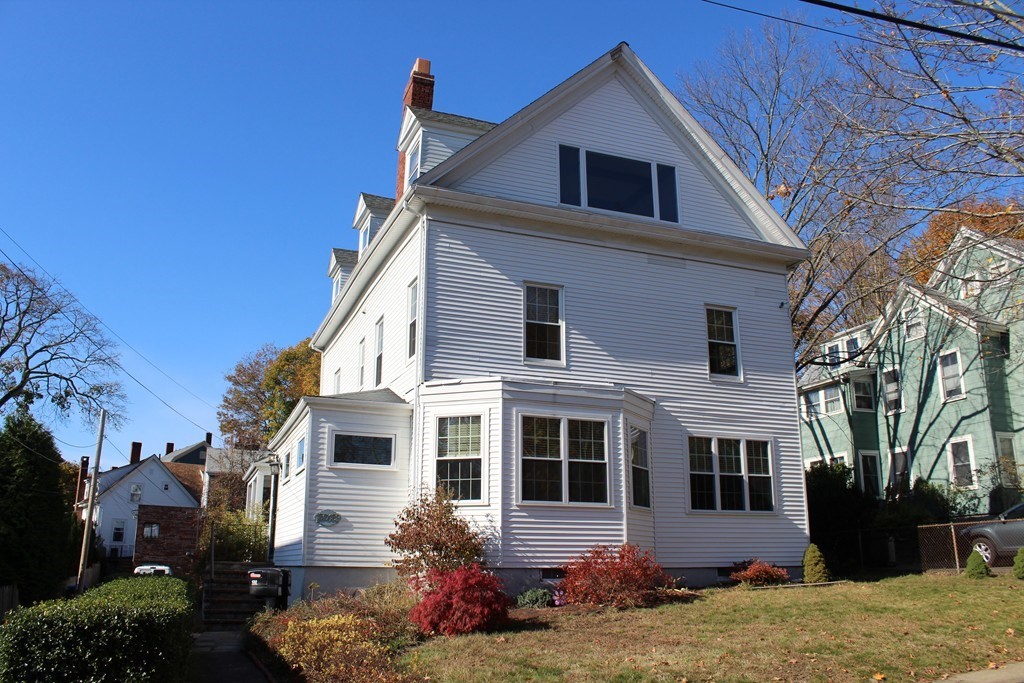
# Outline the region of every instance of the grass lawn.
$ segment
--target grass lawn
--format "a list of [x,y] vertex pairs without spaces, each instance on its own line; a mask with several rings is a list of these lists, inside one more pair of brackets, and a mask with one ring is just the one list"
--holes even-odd
[[1006,575],[982,581],[947,575],[916,575],[865,583],[850,583],[824,587],[769,590],[718,589],[703,591],[695,602],[628,611],[552,609],[512,613],[517,622],[505,632],[434,639],[411,651],[405,658],[434,681],[719,681],[871,681],[884,674],[886,681],[930,681],[945,675],[1024,659],[1024,583]]

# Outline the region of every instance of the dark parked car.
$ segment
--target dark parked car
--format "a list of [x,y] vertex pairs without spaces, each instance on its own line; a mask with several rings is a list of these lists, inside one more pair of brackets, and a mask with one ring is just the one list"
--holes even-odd
[[977,551],[989,566],[995,565],[999,559],[1007,556],[1012,557],[1024,544],[1024,503],[1020,503],[1004,512],[991,521],[964,528],[961,533],[970,543],[973,550]]

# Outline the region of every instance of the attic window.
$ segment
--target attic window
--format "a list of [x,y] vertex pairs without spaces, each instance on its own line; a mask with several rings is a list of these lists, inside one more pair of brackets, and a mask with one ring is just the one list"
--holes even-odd
[[581,149],[573,146],[559,145],[560,203],[581,206],[655,218],[670,222],[678,222],[676,171],[673,166],[626,158],[590,151],[581,154]]
[[405,177],[405,187],[407,187],[418,178],[420,169],[420,145],[416,144],[409,153],[407,157],[407,165]]

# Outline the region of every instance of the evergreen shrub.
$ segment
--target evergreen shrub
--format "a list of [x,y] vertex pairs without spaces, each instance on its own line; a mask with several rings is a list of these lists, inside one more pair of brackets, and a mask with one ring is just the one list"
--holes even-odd
[[974,579],[981,579],[992,576],[992,572],[981,556],[976,550],[972,550],[971,554],[968,556],[964,572],[964,576]]
[[517,608],[543,608],[552,604],[552,591],[544,588],[531,588],[518,595],[516,599]]
[[142,683],[179,683],[187,680],[187,659],[192,644],[193,606],[188,583],[174,577],[140,577],[112,581],[87,592],[75,599],[50,601],[14,611],[0,628],[0,683],[48,683],[54,681],[74,681],[84,683],[111,683],[123,681]]
[[824,583],[830,581],[831,577],[823,555],[817,546],[812,542],[805,551],[802,562],[803,566],[803,582],[808,584],[817,583]]

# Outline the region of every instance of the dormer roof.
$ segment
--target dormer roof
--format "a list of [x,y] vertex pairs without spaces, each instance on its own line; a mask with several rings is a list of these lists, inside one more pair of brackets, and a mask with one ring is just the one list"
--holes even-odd
[[328,272],[328,277],[333,277],[339,269],[346,269],[350,272],[355,266],[358,260],[358,251],[338,248],[332,248]]
[[483,132],[487,132],[496,127],[498,124],[464,116],[427,109],[411,107],[409,109],[413,116],[422,123],[436,123],[463,129],[468,129]]

